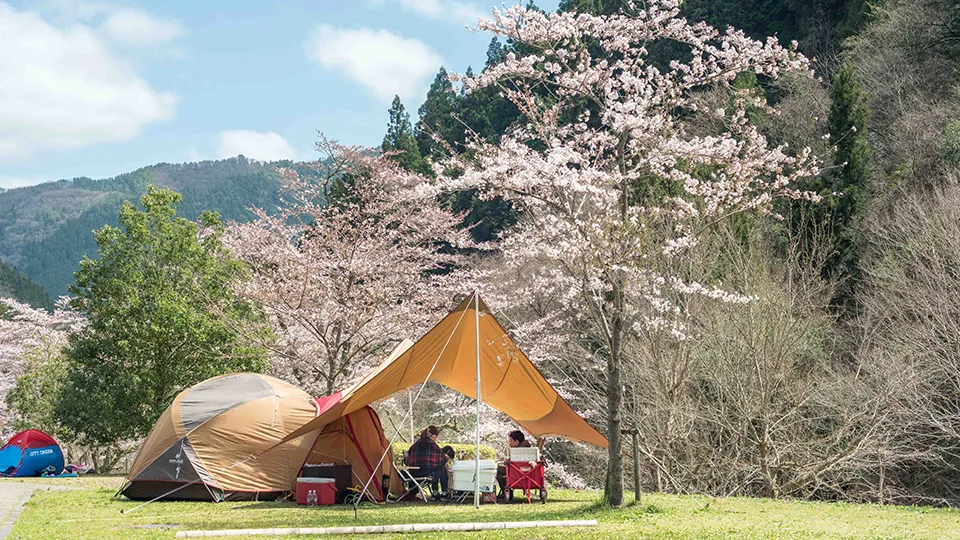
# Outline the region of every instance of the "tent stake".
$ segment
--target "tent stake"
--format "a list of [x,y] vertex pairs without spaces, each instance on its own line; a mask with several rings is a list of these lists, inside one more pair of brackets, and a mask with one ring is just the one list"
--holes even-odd
[[480,342],[479,335],[479,290],[475,289],[474,301],[475,303],[475,320],[476,342],[476,443],[475,466],[475,474],[474,478],[475,488],[475,508],[479,510],[480,504],[480,418],[481,396],[480,350],[479,346]]

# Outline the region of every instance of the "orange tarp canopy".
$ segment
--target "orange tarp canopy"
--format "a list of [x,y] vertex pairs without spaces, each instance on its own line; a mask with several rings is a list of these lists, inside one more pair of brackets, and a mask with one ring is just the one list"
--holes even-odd
[[[448,387],[470,398],[476,398],[477,351],[477,329],[479,325],[480,381],[482,402],[512,418],[524,429],[535,436],[556,435],[605,447],[608,441],[584,420],[563,400],[511,338],[479,297],[472,294],[413,345],[407,339],[380,365],[367,373],[356,383],[343,392],[341,400],[333,407],[288,436],[293,438],[318,429],[335,420],[403,390],[430,380]],[[475,314],[479,305],[479,324]]]

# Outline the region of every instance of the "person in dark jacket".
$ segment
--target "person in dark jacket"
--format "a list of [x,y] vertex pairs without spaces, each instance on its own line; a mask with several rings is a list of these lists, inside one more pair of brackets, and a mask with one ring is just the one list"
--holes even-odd
[[[410,466],[417,467],[421,475],[430,477],[432,481],[432,488],[436,499],[447,493],[449,480],[446,468],[448,457],[441,450],[437,443],[439,431],[436,426],[431,425],[421,432],[419,439],[410,447],[408,461]],[[442,492],[438,491],[438,482]]]

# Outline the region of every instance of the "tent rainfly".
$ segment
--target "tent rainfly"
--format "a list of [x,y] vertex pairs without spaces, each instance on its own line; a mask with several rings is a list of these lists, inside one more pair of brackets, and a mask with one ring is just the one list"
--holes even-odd
[[511,418],[527,431],[535,436],[554,435],[607,447],[607,440],[576,413],[547,381],[515,343],[476,292],[465,300],[413,345],[407,340],[383,362],[342,393],[336,405],[291,433],[285,439],[293,439],[319,429],[342,416],[352,413],[395,393],[430,380],[446,386],[466,396],[476,399],[478,386],[481,401]]
[[237,373],[211,378],[182,391],[160,417],[141,446],[120,492],[134,500],[245,500],[277,498],[294,487],[297,474],[316,438],[316,432],[288,439],[283,443],[277,443],[290,431],[316,417],[320,410],[317,402],[305,392],[281,380],[261,374]]

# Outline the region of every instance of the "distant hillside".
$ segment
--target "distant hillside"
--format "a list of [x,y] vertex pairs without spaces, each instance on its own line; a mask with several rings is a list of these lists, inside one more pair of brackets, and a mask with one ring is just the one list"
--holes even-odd
[[0,261],[0,297],[12,298],[37,308],[45,309],[49,311],[53,311],[53,301],[49,292],[43,287],[15,268]]
[[66,293],[66,286],[73,281],[73,274],[84,255],[96,256],[96,246],[91,232],[107,224],[116,225],[117,211],[124,200],[136,201],[149,184],[170,188],[184,194],[177,214],[195,220],[203,209],[218,211],[225,220],[247,221],[251,218],[250,207],[276,208],[279,201],[279,179],[275,169],[279,166],[290,166],[291,162],[263,163],[240,157],[230,159],[183,164],[161,163],[108,179],[79,178],[8,190],[0,193],[0,260],[16,266],[55,297]]

